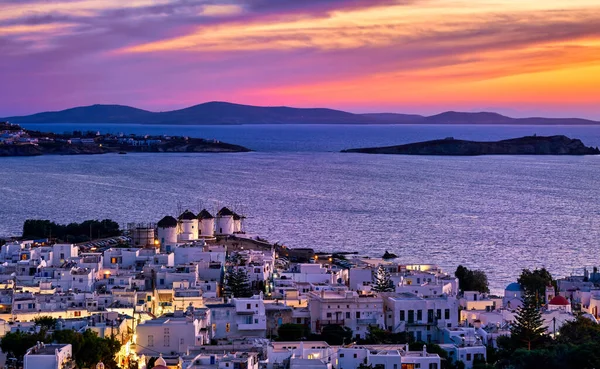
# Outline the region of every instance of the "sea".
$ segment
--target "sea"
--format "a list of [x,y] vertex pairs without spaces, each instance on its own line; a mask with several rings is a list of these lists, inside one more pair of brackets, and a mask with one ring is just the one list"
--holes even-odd
[[223,206],[228,206],[247,216],[244,226],[247,233],[293,247],[310,247],[320,251],[352,251],[379,258],[386,250],[397,254],[401,263],[433,263],[452,273],[459,264],[486,272],[493,292],[501,293],[505,286],[516,279],[523,268],[546,268],[556,277],[583,273],[583,268],[600,264],[600,156],[490,156],[468,157],[406,156],[339,153],[341,149],[390,145],[450,137],[459,139],[494,140],[533,135],[561,134],[580,139],[588,146],[600,146],[600,126],[486,126],[464,125],[269,125],[201,126],[102,124],[22,124],[29,129],[59,132],[82,130],[119,133],[182,135],[215,139],[248,147],[254,152],[220,154],[184,153],[22,157],[0,158],[0,236],[19,235],[25,218],[49,219],[61,223],[110,218],[122,224],[130,222],[153,222],[186,208],[196,212],[205,207],[212,212]]

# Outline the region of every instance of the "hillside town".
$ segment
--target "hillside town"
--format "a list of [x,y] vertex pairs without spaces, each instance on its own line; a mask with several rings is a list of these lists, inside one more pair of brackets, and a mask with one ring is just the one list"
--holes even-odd
[[[508,285],[501,296],[489,295],[486,279],[483,286],[473,283],[476,273],[460,266],[456,273],[443,271],[436,264],[402,264],[402,257],[387,253],[381,258],[339,253],[328,254],[270,243],[245,231],[244,216],[223,206],[217,213],[184,211],[176,217],[166,215],[156,223],[132,224],[122,234],[78,243],[63,243],[48,238],[9,240],[0,248],[0,332],[3,350],[9,345],[4,338],[51,337],[52,342],[36,341],[26,348],[18,341],[23,353],[3,352],[0,367],[32,369],[90,367],[100,368],[241,369],[401,369],[482,368],[502,338],[510,337],[532,301],[529,287],[515,282]],[[539,314],[541,327],[549,337],[555,337],[564,325],[582,318],[597,325],[600,275],[596,270],[542,284],[543,291],[535,292],[534,314]],[[109,360],[99,354],[97,363],[68,339],[67,331],[115,343]]]

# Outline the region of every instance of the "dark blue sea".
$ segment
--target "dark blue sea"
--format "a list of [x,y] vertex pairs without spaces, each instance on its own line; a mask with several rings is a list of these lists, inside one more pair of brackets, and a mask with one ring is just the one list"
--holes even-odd
[[91,218],[111,218],[121,223],[156,221],[182,207],[197,211],[204,207],[212,211],[226,204],[248,215],[245,226],[247,232],[294,247],[312,247],[319,250],[357,251],[374,256],[381,256],[385,250],[396,253],[405,263],[436,263],[451,272],[460,264],[485,270],[496,292],[517,277],[522,268],[546,267],[556,276],[569,275],[600,263],[597,253],[600,245],[600,156],[571,157],[531,156],[434,157],[345,154],[337,152],[345,148],[388,145],[448,137],[482,140],[493,140],[534,134],[541,135],[563,134],[580,139],[587,145],[600,146],[600,126],[454,126],[384,125],[378,126],[306,125],[180,126],[76,124],[25,124],[26,128],[62,132],[77,129],[111,132],[183,135],[216,139],[249,147],[256,152],[233,154],[141,154],[87,156],[57,156],[0,158],[0,236],[18,235],[26,218],[43,218],[65,223]]

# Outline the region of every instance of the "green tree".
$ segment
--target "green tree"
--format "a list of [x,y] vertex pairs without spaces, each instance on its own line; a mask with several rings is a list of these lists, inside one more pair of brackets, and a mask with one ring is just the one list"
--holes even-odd
[[250,297],[253,295],[247,273],[244,268],[233,268],[227,273],[226,282],[226,286],[225,291],[227,296],[234,297]]
[[488,281],[487,276],[484,271],[478,270],[470,270],[460,264],[455,271],[455,275],[459,280],[459,286],[461,291],[477,291],[483,293],[489,293],[489,285]]
[[72,345],[73,357],[78,368],[92,368],[101,360],[107,369],[116,369],[118,366],[115,360],[115,356],[120,349],[121,345],[118,341],[112,338],[101,338],[94,332],[89,329],[82,333],[69,330],[61,330],[53,332],[52,339],[58,343],[67,343]]
[[308,330],[306,326],[300,324],[286,323],[288,324],[283,324],[279,327],[277,332],[279,341],[298,341],[303,338],[308,336],[310,332]]
[[394,283],[391,279],[389,272],[382,266],[379,266],[376,271],[374,278],[375,278],[375,282],[372,288],[372,291],[377,292],[391,292],[395,291]]
[[360,344],[402,344],[409,343],[413,341],[413,336],[409,333],[404,331],[395,333],[382,329],[378,326],[374,325],[369,325],[367,333],[365,339],[359,339],[358,342]]
[[31,334],[18,331],[16,332],[8,332],[0,341],[0,348],[4,353],[9,354],[15,357],[19,360],[22,360],[27,350],[35,345],[39,341],[45,341],[45,336],[38,334]]
[[585,317],[579,316],[576,320],[565,322],[560,328],[556,340],[566,344],[581,345],[590,342],[600,342],[600,325]]
[[515,344],[516,347],[523,347],[524,344],[528,351],[536,347],[539,343],[544,341],[546,331],[546,327],[543,327],[543,321],[540,310],[537,305],[535,296],[526,293],[524,297],[522,306],[517,311],[515,321],[511,328],[511,339]]
[[518,281],[525,293],[532,295],[535,299],[536,306],[539,307],[544,304],[545,294],[545,290],[547,286],[552,284],[553,280],[551,274],[544,268],[540,269],[536,269],[532,271],[528,269],[523,269]]
[[321,334],[321,339],[325,341],[330,345],[338,345],[349,344],[352,340],[353,335],[351,329],[347,327],[334,324],[330,324],[323,327]]
[[57,320],[54,318],[50,316],[42,316],[34,318],[34,323],[38,326],[39,326],[41,331],[45,333],[42,334],[44,334],[50,330],[52,330],[55,328]]

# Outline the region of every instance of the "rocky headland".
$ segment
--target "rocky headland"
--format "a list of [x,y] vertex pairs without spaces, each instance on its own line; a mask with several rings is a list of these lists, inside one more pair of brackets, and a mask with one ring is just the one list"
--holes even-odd
[[600,151],[598,148],[587,147],[578,139],[572,139],[563,135],[555,136],[529,136],[492,142],[480,142],[455,139],[451,137],[443,139],[400,145],[383,147],[346,149],[341,152],[349,153],[388,154],[411,155],[467,156],[488,155],[599,155]]

